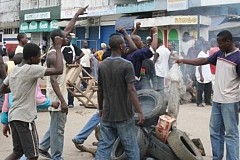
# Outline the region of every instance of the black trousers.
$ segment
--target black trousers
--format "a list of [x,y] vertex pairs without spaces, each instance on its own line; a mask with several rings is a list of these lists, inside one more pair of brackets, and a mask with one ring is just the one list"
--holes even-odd
[[212,87],[212,82],[206,83],[201,83],[197,82],[197,96],[196,101],[197,105],[201,104],[202,102],[203,94],[204,92],[204,99],[205,103],[211,103],[211,99]]
[[[91,73],[91,68],[89,67],[83,67],[90,75]],[[87,88],[87,83],[83,81],[82,84],[85,89]],[[88,77],[88,76],[83,70],[82,72],[82,76],[84,77]]]
[[[74,105],[74,98],[70,92],[68,90],[68,105]],[[72,90],[73,90],[73,89],[72,88]]]

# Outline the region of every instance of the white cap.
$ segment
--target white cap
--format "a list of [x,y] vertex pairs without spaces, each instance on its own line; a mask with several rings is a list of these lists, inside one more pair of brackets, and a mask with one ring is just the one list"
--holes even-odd
[[106,44],[105,43],[101,43],[101,48],[106,48]]
[[153,39],[149,36],[145,38],[147,39],[145,40],[148,40]]

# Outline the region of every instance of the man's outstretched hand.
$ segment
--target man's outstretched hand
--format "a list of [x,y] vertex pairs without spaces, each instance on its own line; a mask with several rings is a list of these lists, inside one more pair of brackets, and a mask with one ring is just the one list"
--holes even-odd
[[88,7],[90,5],[87,5],[87,6],[83,8],[79,8],[79,9],[76,14],[79,15],[83,15]]

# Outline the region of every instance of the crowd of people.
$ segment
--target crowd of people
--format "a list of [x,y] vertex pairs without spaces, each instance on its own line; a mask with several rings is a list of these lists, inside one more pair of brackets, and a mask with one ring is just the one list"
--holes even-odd
[[[132,105],[138,116],[139,120],[137,125],[143,125],[144,117],[137,95],[137,90],[144,89],[152,89],[162,94],[168,85],[168,72],[174,61],[179,64],[184,63],[181,67],[185,85],[191,81],[191,87],[196,87],[196,107],[202,107],[212,104],[212,110],[210,124],[210,134],[212,147],[213,159],[223,159],[224,141],[226,141],[227,159],[231,160],[239,158],[239,137],[238,126],[240,61],[239,42],[233,42],[232,34],[228,31],[223,31],[218,34],[216,39],[207,41],[202,38],[196,40],[192,38],[188,32],[184,32],[179,53],[178,54],[171,43],[166,48],[162,40],[158,38],[158,27],[151,27],[151,33],[144,43],[137,34],[142,24],[137,23],[130,36],[123,27],[118,28],[118,33],[113,33],[109,38],[109,44],[101,43],[101,49],[95,52],[89,48],[87,40],[83,41],[83,49],[71,43],[71,32],[79,15],[83,15],[87,7],[78,10],[64,30],[58,29],[52,31],[50,36],[53,43],[46,55],[46,65],[39,65],[41,58],[41,48],[33,43],[29,43],[25,33],[19,33],[17,37],[19,44],[14,53],[8,53],[9,60],[6,64],[0,56],[0,94],[0,103],[2,110],[3,135],[7,137],[11,127],[13,143],[13,151],[5,160],[16,160],[24,156],[31,160],[38,159],[39,154],[43,156],[54,160],[63,159],[64,133],[65,125],[69,108],[74,107],[74,97],[66,89],[66,77],[68,70],[65,64],[71,64],[78,63],[90,74],[97,79],[98,87],[97,95],[98,105],[98,110],[72,140],[77,149],[81,150],[84,142],[95,128],[100,124],[100,136],[95,159],[110,159],[111,149],[116,138],[119,137],[128,158],[134,160],[141,159],[135,134]],[[51,118],[48,129],[39,142],[34,121],[37,116],[37,108],[48,108]],[[41,93],[38,81],[42,76],[47,76],[46,96]],[[84,81],[81,85],[81,90],[85,90],[88,84]],[[84,71],[83,77],[88,76]]]

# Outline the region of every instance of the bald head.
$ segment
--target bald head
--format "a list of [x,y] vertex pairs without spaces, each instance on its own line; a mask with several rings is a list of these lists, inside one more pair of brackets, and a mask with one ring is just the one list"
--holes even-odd
[[125,43],[123,38],[121,37],[123,36],[117,35],[113,35],[109,40],[109,44],[112,51],[116,51],[120,49],[121,45],[123,45]]
[[138,49],[139,48],[140,49],[144,47],[144,45],[142,41],[140,36],[136,35],[131,35],[131,38],[133,42],[134,42]]

